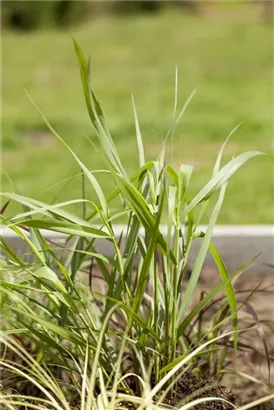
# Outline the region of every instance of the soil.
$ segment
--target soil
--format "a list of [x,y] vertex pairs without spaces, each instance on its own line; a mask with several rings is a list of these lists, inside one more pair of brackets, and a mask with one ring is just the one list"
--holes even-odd
[[[171,394],[167,396],[164,402],[165,406],[174,409],[181,407],[182,405],[194,400],[207,397],[217,397],[226,400],[235,405],[240,405],[239,395],[236,396],[229,388],[225,387],[221,384],[219,384],[212,378],[202,379],[190,372],[186,372],[178,382],[175,391],[173,390]],[[197,404],[193,409],[196,410],[231,410],[232,406],[231,405],[220,400],[221,401],[209,401]],[[253,410],[274,410],[274,402],[272,401],[253,407]],[[133,410],[136,408],[130,403],[123,403],[124,409]]]
[[[236,397],[230,390],[219,384],[212,378],[203,380],[192,373],[193,372],[187,371],[181,378],[176,385],[176,389],[169,394],[164,401],[166,407],[175,408],[193,400],[205,397],[216,397],[224,399],[232,403],[236,403]],[[231,410],[231,406],[221,401],[209,401],[193,407],[194,410]],[[134,409],[131,403],[124,403],[124,407],[128,409]],[[160,399],[160,396],[155,398]]]
[[[258,384],[230,374],[226,375],[221,383],[229,387],[235,395],[237,404],[245,404],[260,398],[274,392],[274,268],[272,273],[263,275],[248,274],[248,272],[241,275],[234,285],[236,291],[238,302],[244,302],[248,297],[248,300],[239,313],[239,319],[240,327],[244,328],[254,323],[254,315],[260,323],[264,332],[268,348],[268,352],[270,361],[270,375],[269,373],[265,351],[262,339],[257,330],[253,330],[241,335],[241,341],[245,343],[245,349],[238,352],[238,358],[236,364],[236,368],[260,380],[263,384]],[[200,298],[201,292],[209,292],[220,280],[217,272],[212,270],[204,270],[200,278],[195,294],[196,300]],[[274,410],[274,400],[271,401],[252,408],[254,410]],[[256,288],[256,292],[252,293]]]

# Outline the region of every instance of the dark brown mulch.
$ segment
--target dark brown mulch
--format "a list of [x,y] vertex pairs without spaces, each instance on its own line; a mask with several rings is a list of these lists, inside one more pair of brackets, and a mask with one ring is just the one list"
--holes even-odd
[[260,405],[253,407],[252,410],[273,410],[274,408],[274,401],[272,400],[271,402],[263,403]]
[[[238,398],[231,390],[221,385],[218,385],[216,381],[212,378],[208,379],[202,379],[190,372],[186,372],[178,382],[176,386],[176,390],[174,390],[168,395],[164,401],[164,404],[168,407],[175,409],[193,400],[208,397],[217,397],[226,400],[235,405],[237,404]],[[208,402],[201,403],[192,408],[195,410],[231,410],[232,406],[222,401],[206,401]],[[274,401],[259,405],[253,408],[253,410],[274,410]],[[123,403],[123,407],[129,410],[133,410],[136,408],[130,403]]]
[[[185,404],[193,400],[205,397],[216,397],[224,399],[232,403],[236,403],[236,397],[230,390],[216,383],[214,379],[201,379],[191,372],[186,372],[177,383],[175,390],[173,389],[167,396],[163,402],[166,406],[174,409],[178,406]],[[192,408],[195,410],[231,410],[231,406],[225,402],[219,401],[208,401],[200,404]],[[123,403],[124,407],[130,410],[135,409],[131,403]],[[160,398],[161,394],[156,398]]]
[[[186,372],[178,382],[176,387],[176,391],[173,391],[171,395],[167,399],[164,403],[173,406],[179,405],[183,401],[185,403],[197,399],[207,397],[216,397],[224,399],[234,404],[236,402],[236,398],[234,394],[228,389],[220,385],[218,385],[214,379],[201,379],[197,377],[197,376],[190,372]],[[231,406],[221,401],[208,401],[200,404],[194,407],[195,410],[231,410]]]

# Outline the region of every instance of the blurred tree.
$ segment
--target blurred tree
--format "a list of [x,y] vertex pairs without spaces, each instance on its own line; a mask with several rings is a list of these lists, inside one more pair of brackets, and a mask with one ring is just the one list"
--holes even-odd
[[54,1],[41,1],[43,2],[35,1],[10,1],[6,0],[2,2],[2,11],[4,20],[1,20],[3,24],[14,28],[26,30],[48,25],[52,22],[54,14]]
[[149,12],[153,12],[159,10],[162,6],[162,4],[163,2],[155,0],[153,1],[149,0],[142,0],[144,1],[139,1],[141,10]]
[[68,0],[56,1],[55,13],[55,19],[57,24],[63,25],[67,25],[77,23],[85,19],[93,10],[94,1],[88,1],[76,0],[72,1]]
[[169,0],[165,1],[159,0],[92,0],[85,1],[79,0],[53,0],[41,1],[37,0],[31,1],[15,0],[2,0],[2,22],[3,26],[7,26],[18,29],[27,30],[49,26],[62,26],[77,23],[81,21],[91,14],[105,12],[126,13],[154,13],[165,7],[171,6],[184,8],[196,12],[199,7],[199,1],[195,0],[185,0],[175,1]]
[[200,1],[198,0],[182,0],[173,2],[175,4],[173,5],[179,6],[191,12],[198,12],[200,7]]
[[[117,0],[110,1],[104,1],[106,8],[110,9],[115,12],[122,13],[133,13],[140,12],[138,13],[147,12],[156,12],[165,7],[179,7],[183,9],[188,10],[192,12],[196,12],[199,11],[200,5],[200,0],[178,0],[180,1],[168,0],[163,1],[161,0],[123,0],[125,1]],[[108,7],[110,5],[113,7]]]
[[273,0],[261,0],[262,2],[262,16],[264,21],[270,21],[270,22],[274,20],[274,4]]
[[114,0],[115,1],[110,1],[109,4],[111,5],[110,9],[115,12],[120,13],[126,13],[124,14],[131,13],[154,12],[158,11],[162,6],[163,5],[163,1],[157,0],[128,0],[124,1]]
[[2,0],[2,24],[5,26],[9,26],[17,29],[28,30],[49,26],[53,26],[66,25],[76,23],[87,16],[87,14],[91,12],[93,1],[82,1],[78,0],[70,1],[66,0],[50,1],[20,1]]

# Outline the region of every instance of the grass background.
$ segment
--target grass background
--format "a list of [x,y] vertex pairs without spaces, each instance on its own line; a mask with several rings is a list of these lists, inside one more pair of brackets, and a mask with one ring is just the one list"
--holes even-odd
[[[132,85],[148,159],[155,158],[161,149],[161,144],[171,121],[174,90],[174,70],[177,63],[179,70],[179,107],[183,104],[194,88],[198,89],[175,134],[172,163],[176,168],[183,162],[195,167],[191,191],[194,195],[210,175],[217,152],[227,135],[240,122],[244,123],[231,140],[226,150],[225,159],[230,159],[233,154],[256,149],[270,153],[273,148],[273,39],[272,26],[244,12],[240,15],[230,14],[220,8],[216,12],[195,16],[168,10],[157,15],[109,16],[99,17],[71,30],[87,54],[91,55],[93,85],[105,112],[112,134],[128,172],[134,172],[138,159],[130,91]],[[89,121],[82,93],[77,63],[69,31],[49,30],[27,33],[3,31],[2,56],[2,166],[22,193],[41,200],[58,201],[80,197],[81,186],[79,177],[66,180],[79,172],[74,160],[47,130],[38,114],[24,93],[25,88],[49,120],[72,147],[90,169],[104,168],[101,156],[85,141],[85,134],[95,139],[95,133]],[[233,177],[228,187],[225,203],[218,223],[273,223],[273,162],[268,158],[263,157],[251,161]],[[2,180],[2,190],[15,190],[5,175]],[[110,189],[109,178],[101,175],[100,181],[106,191]],[[93,191],[88,196],[93,199]]]

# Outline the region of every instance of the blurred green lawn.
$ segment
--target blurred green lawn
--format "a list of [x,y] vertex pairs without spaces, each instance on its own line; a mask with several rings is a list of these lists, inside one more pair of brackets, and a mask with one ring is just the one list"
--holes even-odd
[[[172,11],[153,16],[101,17],[71,31],[86,53],[91,55],[93,85],[104,109],[112,134],[125,165],[130,172],[134,171],[138,161],[130,92],[130,86],[133,90],[148,159],[156,158],[171,120],[174,91],[174,73],[176,63],[179,69],[179,107],[183,104],[194,88],[198,89],[176,132],[174,144],[173,164],[176,168],[182,163],[192,164],[195,168],[191,194],[195,194],[210,176],[217,152],[225,138],[240,121],[244,123],[232,138],[226,150],[225,159],[229,160],[234,153],[257,149],[270,153],[273,147],[273,35],[271,25],[252,21],[231,21],[185,15]],[[48,133],[41,119],[24,92],[25,88],[49,120],[72,147],[91,170],[104,167],[102,159],[85,140],[85,134],[95,138],[95,133],[87,115],[81,88],[77,63],[69,31],[48,30],[43,32],[21,33],[3,32],[2,71],[3,78],[2,101],[2,166],[24,195],[31,195],[41,200],[58,201],[79,197],[81,188],[80,177],[60,182],[80,172],[75,162],[55,138]],[[261,157],[244,166],[232,179],[228,187],[225,203],[218,222],[240,224],[273,222],[273,163],[269,158]],[[15,189],[4,176],[2,182],[4,191]],[[108,177],[101,177],[100,181],[106,190],[110,189]]]

